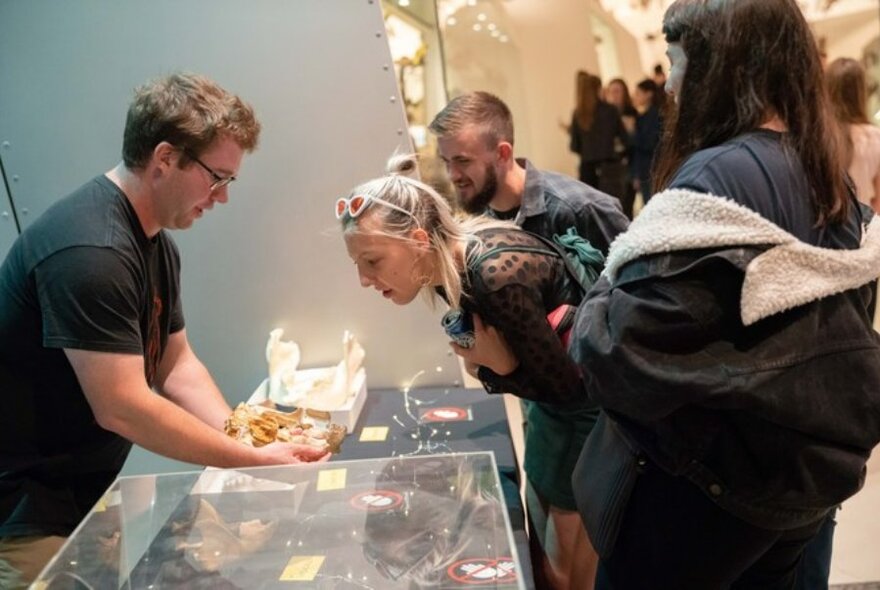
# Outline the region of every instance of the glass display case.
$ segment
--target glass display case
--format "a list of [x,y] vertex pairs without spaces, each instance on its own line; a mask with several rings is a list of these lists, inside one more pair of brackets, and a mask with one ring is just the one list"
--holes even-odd
[[291,466],[195,472],[119,478],[86,518],[34,584],[37,589],[129,588],[134,589],[333,588],[382,589],[405,588],[525,588],[493,454],[478,452],[362,460]]

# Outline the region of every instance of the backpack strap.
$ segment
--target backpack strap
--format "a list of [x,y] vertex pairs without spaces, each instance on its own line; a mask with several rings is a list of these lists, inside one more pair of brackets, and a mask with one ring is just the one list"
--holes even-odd
[[532,236],[539,240],[552,249],[554,253],[562,259],[568,273],[581,288],[585,295],[592,286],[592,282],[587,283],[588,279],[583,272],[579,272],[575,269],[574,264],[571,258],[555,240],[559,236],[554,234],[554,240],[547,239],[546,237],[531,232],[527,232]]
[[[531,246],[504,246],[496,247],[484,252],[467,264],[474,269],[487,259],[496,254],[506,252],[517,252],[542,254],[561,258],[568,273],[581,288],[585,295],[600,274],[591,264],[604,264],[604,258],[601,253],[590,246],[588,241],[577,234],[575,228],[570,228],[563,236],[555,235],[553,240],[527,230],[523,231],[544,244],[547,249]],[[586,256],[589,260],[590,264],[583,261],[582,257],[575,253],[569,254],[565,245],[565,241],[572,242],[581,242],[588,250]],[[575,267],[573,257],[578,260],[579,269]],[[570,248],[576,250],[576,245]]]
[[476,268],[487,259],[496,254],[507,252],[534,253],[552,256],[562,256],[557,250],[550,251],[540,248],[528,246],[499,246],[483,252],[469,263],[472,268]]

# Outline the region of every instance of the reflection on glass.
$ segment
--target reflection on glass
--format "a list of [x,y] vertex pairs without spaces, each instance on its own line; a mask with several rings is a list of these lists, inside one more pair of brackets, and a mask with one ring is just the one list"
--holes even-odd
[[54,590],[172,588],[219,590],[245,588],[355,588],[361,590],[433,588],[459,588],[477,583],[484,588],[524,588],[492,453],[480,452],[234,470],[210,470],[194,473],[122,478],[92,511],[37,581],[37,586]]
[[516,574],[510,555],[499,555],[498,550],[505,544],[496,534],[503,526],[503,506],[492,487],[486,485],[472,465],[455,456],[434,456],[418,461],[399,459],[386,465],[376,480],[376,490],[393,490],[403,495],[402,503],[385,510],[368,512],[364,532],[366,537],[363,547],[364,556],[383,576],[391,580],[407,579],[423,588],[431,588],[449,581],[449,570],[455,571],[457,564],[489,560],[503,562],[490,576],[488,571],[482,572],[486,580],[515,580]]
[[385,510],[377,510],[366,514],[364,556],[384,577],[395,581],[405,579],[422,588],[433,588],[460,578],[482,584],[494,582],[502,586],[515,583],[517,576],[516,565],[498,532],[504,525],[504,507],[489,479],[475,464],[455,456],[437,456],[417,461],[402,458],[387,464],[375,481],[377,490],[393,490],[402,495],[402,503]]

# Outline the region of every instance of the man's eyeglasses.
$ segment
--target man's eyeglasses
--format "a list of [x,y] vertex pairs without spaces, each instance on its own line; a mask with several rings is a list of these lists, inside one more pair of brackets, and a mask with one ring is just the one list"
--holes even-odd
[[335,210],[337,219],[341,219],[347,214],[352,218],[357,218],[368,208],[371,203],[376,202],[380,203],[390,208],[403,213],[415,219],[413,213],[389,202],[369,194],[364,195],[356,195],[349,198],[340,198],[336,201]]
[[227,185],[236,180],[236,176],[226,176],[228,177],[221,176],[199,159],[193,152],[185,148],[184,152],[187,156],[194,161],[210,174],[210,175],[214,182],[210,185],[210,190],[213,192]]

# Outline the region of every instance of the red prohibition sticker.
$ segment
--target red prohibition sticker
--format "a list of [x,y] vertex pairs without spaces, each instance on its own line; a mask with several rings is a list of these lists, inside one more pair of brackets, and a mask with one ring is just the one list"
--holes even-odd
[[441,422],[470,421],[472,418],[471,413],[469,408],[455,407],[440,407],[427,409],[422,412],[421,419],[424,422]]
[[380,512],[394,509],[403,503],[403,496],[399,492],[388,490],[372,490],[374,491],[365,492],[358,494],[351,498],[350,503],[356,509],[369,512]]
[[501,583],[505,584],[513,582],[517,579],[516,565],[511,557],[500,557],[496,559],[478,558],[460,560],[449,567],[447,573],[451,579],[464,585],[484,585]]

